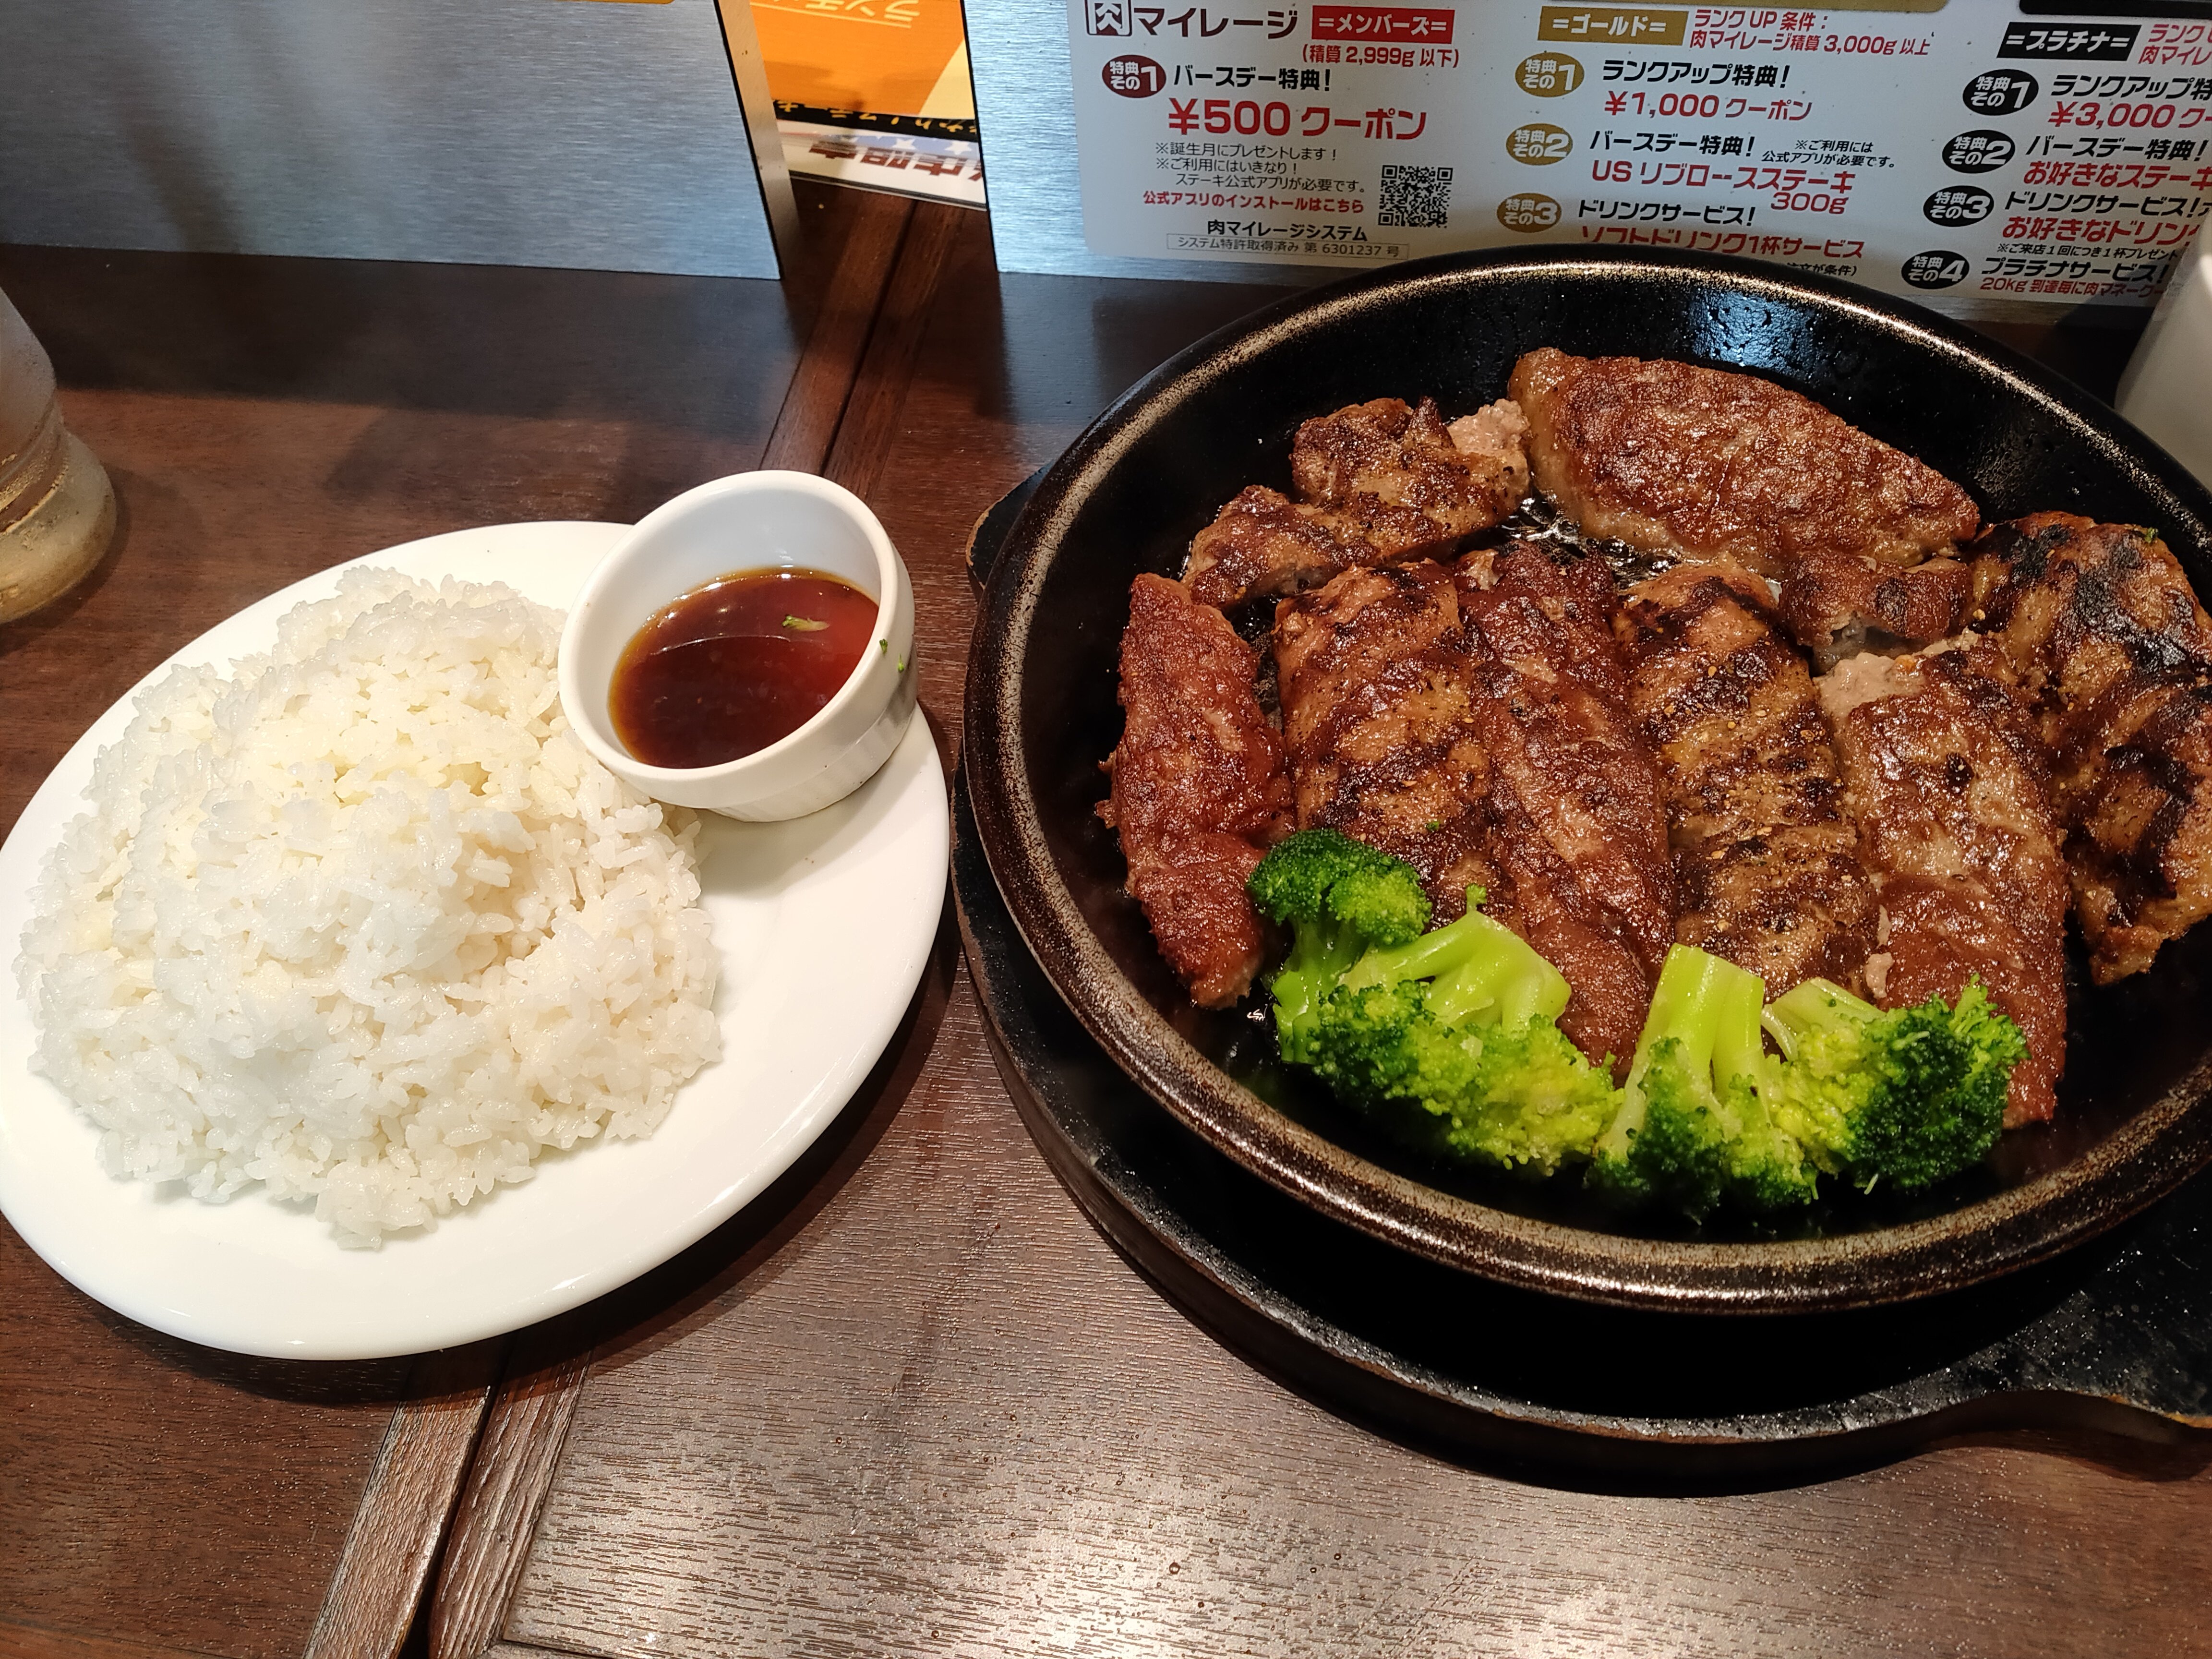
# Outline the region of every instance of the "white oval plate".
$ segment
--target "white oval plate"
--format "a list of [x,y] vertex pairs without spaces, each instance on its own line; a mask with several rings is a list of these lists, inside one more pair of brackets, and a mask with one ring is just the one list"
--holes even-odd
[[[278,1358],[356,1360],[447,1347],[533,1323],[617,1287],[704,1236],[782,1173],[835,1118],[884,1050],[914,994],[939,923],[946,880],[949,822],[943,775],[926,721],[916,718],[885,768],[844,802],[788,823],[744,824],[702,814],[702,880],[722,965],[715,1003],[726,1055],[686,1085],[653,1136],[544,1155],[531,1182],[496,1191],[423,1232],[392,1236],[380,1250],[342,1249],[307,1207],[273,1203],[250,1188],[226,1205],[204,1205],[170,1187],[109,1178],[95,1162],[98,1130],[30,1066],[34,1030],[18,995],[0,996],[0,1211],[45,1261],[91,1297],[145,1325],[208,1346]],[[624,527],[589,522],[501,526],[426,538],[356,561],[422,577],[504,582],[541,603],[563,607]],[[120,738],[143,683],[94,722],[47,778],[0,849],[0,952],[9,990],[37,869],[82,803],[95,751]],[[333,594],[343,565],[295,584],[217,625],[164,664],[228,663],[273,644],[276,619],[295,605]]]

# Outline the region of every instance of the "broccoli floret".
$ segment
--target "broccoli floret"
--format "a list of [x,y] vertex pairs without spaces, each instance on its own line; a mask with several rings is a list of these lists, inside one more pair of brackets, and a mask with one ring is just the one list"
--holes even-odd
[[1458,1028],[1438,1019],[1430,1006],[1430,988],[1423,981],[1408,979],[1352,987],[1341,984],[1324,998],[1316,1012],[1308,1048],[1308,1062],[1346,1103],[1373,1111],[1394,1102],[1413,1103],[1441,1117],[1471,1087],[1483,1048],[1472,1028]]
[[1468,910],[1458,921],[1401,944],[1371,947],[1349,966],[1319,1008],[1313,1063],[1346,1093],[1362,1100],[1393,1097],[1418,1101],[1433,1109],[1466,1096],[1489,1028],[1518,1029],[1533,1019],[1548,1024],[1565,1006],[1570,993],[1563,977],[1519,937],[1479,911],[1484,890],[1469,888]]
[[1291,950],[1272,984],[1280,1047],[1286,1060],[1309,1062],[1321,1002],[1370,945],[1400,945],[1417,939],[1430,921],[1431,905],[1413,866],[1332,829],[1314,829],[1293,834],[1267,852],[1248,880],[1247,890],[1256,908],[1270,920],[1292,928]]
[[[1993,1007],[1979,982],[1971,982],[1954,1006],[1934,996],[1918,1007],[1884,1012],[1826,981],[1807,981],[1762,1012],[1758,976],[1691,947],[1676,946],[1664,964],[1619,1114],[1598,1141],[1590,1179],[1618,1198],[1667,1204],[1699,1219],[1725,1200],[1757,1212],[1811,1201],[1820,1175],[1839,1176],[1868,1190],[1882,1182],[1910,1193],[1950,1176],[1982,1157],[2000,1131],[2011,1068],[2026,1053],[2017,1026]],[[1761,1030],[1774,1036],[1782,1056],[1764,1053]]]
[[1617,1095],[1605,1070],[1592,1067],[1553,1024],[1571,994],[1563,975],[1510,930],[1480,913],[1482,889],[1468,889],[1468,913],[1450,925],[1423,933],[1429,908],[1411,866],[1331,830],[1296,835],[1267,854],[1249,884],[1257,907],[1295,930],[1291,954],[1273,982],[1279,1036],[1285,1058],[1312,1066],[1345,1101],[1373,1112],[1432,1152],[1543,1175],[1582,1155],[1613,1110]]
[[1453,1147],[1469,1158],[1534,1177],[1548,1176],[1567,1163],[1585,1160],[1595,1139],[1617,1113],[1621,1093],[1612,1083],[1610,1064],[1593,1066],[1547,1016],[1486,1030],[1475,1079],[1464,1097],[1468,1106],[1454,1115],[1450,1138]]
[[1994,1007],[1979,981],[1970,981],[1954,1006],[1934,996],[1917,1006],[1884,1012],[1825,980],[1802,982],[1766,1009],[1764,1021],[1787,1059],[1774,1067],[1767,1092],[1777,1121],[1802,1141],[1813,1162],[1868,1191],[1885,1182],[1909,1194],[1944,1180],[1978,1162],[2001,1132],[2011,1070],[2026,1054],[2026,1042],[2015,1023]]
[[1589,1178],[1594,1187],[1620,1201],[1662,1203],[1700,1220],[1728,1197],[1757,1210],[1810,1200],[1819,1176],[1794,1135],[1775,1121],[1761,1095],[1769,1066],[1761,1037],[1762,981],[1758,975],[1694,947],[1677,945],[1670,951],[1661,972],[1618,1112],[1596,1141]]
[[1824,981],[1807,981],[1765,1010],[1759,976],[1694,947],[1674,946],[1665,961],[1624,1090],[1612,1086],[1609,1060],[1593,1067],[1555,1024],[1571,992],[1559,971],[1516,934],[1480,912],[1483,890],[1468,888],[1466,915],[1426,933],[1431,908],[1412,866],[1331,830],[1297,834],[1267,854],[1249,883],[1257,908],[1293,931],[1291,952],[1272,983],[1282,1054],[1314,1068],[1340,1097],[1434,1154],[1541,1176],[1587,1159],[1590,1185],[1621,1201],[1664,1205],[1699,1220],[1726,1201],[1756,1212],[1810,1202],[1822,1175],[1916,1192],[1978,1160],[2000,1132],[2012,1067],[2025,1055],[2024,1038],[1975,981],[1958,999],[1885,1012]]
[[[1403,1047],[1422,1086],[1396,1090],[1399,1097],[1416,1100],[1437,1121],[1431,1128],[1443,1152],[1534,1176],[1548,1176],[1570,1158],[1581,1158],[1618,1103],[1607,1068],[1593,1067],[1554,1024],[1571,994],[1563,975],[1516,933],[1480,912],[1484,890],[1469,888],[1467,912],[1460,920],[1399,948],[1369,951],[1347,972],[1342,998],[1370,1002],[1367,988],[1427,979],[1425,1012],[1443,1035],[1433,1035],[1414,1024]],[[1324,1010],[1324,1049],[1338,1045],[1336,1009]]]

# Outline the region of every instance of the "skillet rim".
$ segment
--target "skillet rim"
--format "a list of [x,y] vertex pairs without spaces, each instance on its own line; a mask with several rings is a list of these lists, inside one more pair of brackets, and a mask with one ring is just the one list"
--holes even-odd
[[1178,401],[1304,328],[1409,293],[1466,289],[1516,276],[1717,284],[1736,296],[1811,307],[1908,347],[1955,359],[2087,434],[2139,489],[2172,502],[2173,539],[2212,544],[2212,495],[2106,405],[2005,346],[1924,308],[1837,281],[1725,256],[1565,247],[1477,251],[1411,262],[1287,296],[1213,332],[1171,356],[1116,398],[1047,470],[1005,538],[978,608],[966,678],[963,746],[983,851],[1019,933],[1064,1002],[1116,1065],[1170,1113],[1237,1162],[1311,1207],[1430,1260],[1521,1287],[1617,1306],[1698,1313],[1793,1313],[1874,1305],[1962,1288],[2048,1258],[2111,1227],[2162,1197],[2212,1158],[2212,1044],[2168,1091],[2068,1164],[2004,1192],[1924,1219],[1804,1241],[1717,1242],[1649,1239],[1542,1221],[1441,1191],[1361,1158],[1291,1119],[1218,1069],[1142,997],[1086,924],[1050,853],[1021,753],[1022,671],[1040,593],[1070,520],[1121,456]]

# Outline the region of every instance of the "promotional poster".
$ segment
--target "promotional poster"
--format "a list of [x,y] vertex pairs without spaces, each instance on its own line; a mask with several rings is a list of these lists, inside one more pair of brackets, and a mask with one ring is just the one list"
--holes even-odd
[[2212,204],[2212,23],[2185,19],[2046,19],[1964,1],[1877,10],[1490,3],[1449,5],[1068,0],[1084,241],[1096,254],[1354,267],[1458,249],[1530,242],[1652,246],[1764,258],[1904,295],[2150,305]]

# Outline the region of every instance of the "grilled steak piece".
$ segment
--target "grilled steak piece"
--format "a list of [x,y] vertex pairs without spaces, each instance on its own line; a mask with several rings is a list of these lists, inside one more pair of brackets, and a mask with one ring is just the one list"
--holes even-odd
[[1243,886],[1266,846],[1289,832],[1291,802],[1281,740],[1260,708],[1255,691],[1256,656],[1218,611],[1195,604],[1179,585],[1156,575],[1139,575],[1131,587],[1131,616],[1121,641],[1120,700],[1127,715],[1122,738],[1106,763],[1113,787],[1099,816],[1118,831],[1128,872],[1127,887],[1146,913],[1162,952],[1201,1006],[1225,1006],[1243,997],[1261,963],[1265,935]]
[[2066,887],[2043,749],[1991,644],[1899,658],[1860,655],[1820,679],[1821,706],[1837,739],[1848,810],[1859,831],[1862,859],[1875,876],[1879,908],[1875,953],[1867,960],[1865,979],[1875,1000],[1885,1008],[1916,1005],[1934,993],[1953,1000],[1973,975],[2023,1030],[2028,1054],[2014,1070],[2006,1115],[2007,1126],[2050,1118],[2064,1057],[2066,1000],[2062,951]]
[[1813,654],[1816,668],[1824,673],[1838,661],[1867,650],[1890,654],[1917,649],[1956,634],[1967,609],[1972,588],[1972,568],[1959,560],[1938,557],[1914,566],[1899,567],[1859,555],[1820,551],[1799,557],[1782,578],[1779,607],[1793,636]]
[[2159,948],[2212,911],[2212,624],[2169,550],[2152,530],[2042,513],[1994,529],[1975,547],[1977,624],[1994,640],[2031,708],[2052,758],[2054,801],[2063,826],[2075,908],[2097,983],[2109,983],[2148,967]]
[[1408,862],[1418,871],[1442,922],[1463,914],[1468,885],[1495,889],[1498,877],[1485,850],[1491,768],[1472,723],[1473,678],[1463,644],[1457,589],[1448,569],[1425,560],[1407,566],[1352,569],[1312,593],[1279,605],[1273,635],[1285,742],[1290,761],[1298,828],[1333,827]]
[[1616,600],[1608,567],[1595,556],[1561,564],[1538,545],[1519,542],[1493,555],[1474,554],[1455,571],[1476,695],[1470,707],[1474,731],[1491,761],[1486,850],[1501,878],[1495,902],[1486,906],[1562,971],[1573,992],[1559,1026],[1595,1061],[1610,1054],[1623,1069],[1631,1058],[1661,963],[1675,936],[1675,902],[1661,775],[1630,708],[1629,688],[1612,631]]
[[1520,358],[1508,388],[1530,425],[1528,447],[1537,484],[1591,535],[1614,538],[1646,551],[1736,562],[1761,574],[1780,577],[1807,554],[1837,551],[1908,565],[1975,534],[1978,512],[1963,490],[1921,463],[1858,430],[1812,401],[1759,378],[1662,360],[1574,357],[1547,347]]
[[1500,401],[1447,426],[1432,398],[1413,406],[1386,398],[1346,407],[1301,425],[1291,454],[1296,501],[1259,485],[1241,491],[1193,541],[1184,580],[1200,603],[1224,606],[1260,597],[1279,597],[1318,585],[1347,568],[1448,555],[1511,513],[1528,492],[1528,469],[1522,445],[1525,424],[1511,404]]
[[1873,889],[1859,861],[1857,832],[1843,811],[1843,788],[1832,744],[1805,662],[1786,641],[1763,580],[1738,566],[1681,564],[1630,589],[1615,625],[1630,669],[1629,699],[1665,781],[1679,911],[1674,937],[1762,975],[1770,999],[1815,975],[1856,989],[1874,933]]
[[1219,607],[1254,599],[1286,595],[1321,584],[1343,570],[1378,562],[1358,526],[1329,510],[1291,501],[1274,489],[1255,485],[1246,488],[1221,508],[1215,520],[1193,539],[1184,583],[1195,603]]
[[1441,921],[1462,915],[1468,886],[1486,889],[1486,911],[1516,929],[1565,974],[1574,994],[1560,1025],[1592,1059],[1628,1060],[1673,930],[1672,886],[1656,768],[1634,728],[1610,631],[1611,578],[1595,558],[1564,568],[1525,544],[1497,556],[1477,554],[1449,570],[1431,562],[1352,571],[1278,610],[1274,647],[1299,827],[1333,826],[1408,861],[1419,873]]
[[1367,526],[1367,538],[1384,560],[1449,550],[1469,534],[1502,521],[1527,494],[1529,471],[1523,449],[1527,424],[1512,404],[1501,402],[1447,426],[1432,398],[1425,398],[1414,407],[1392,398],[1352,405],[1302,424],[1293,445],[1291,470],[1300,499],[1337,510]]

